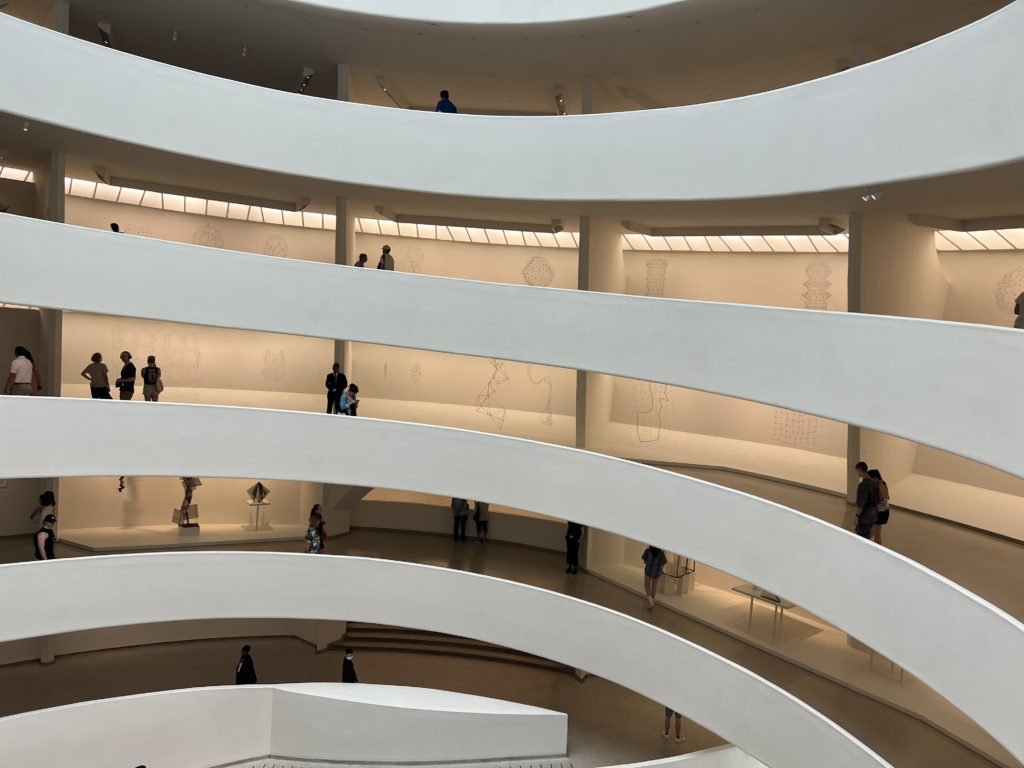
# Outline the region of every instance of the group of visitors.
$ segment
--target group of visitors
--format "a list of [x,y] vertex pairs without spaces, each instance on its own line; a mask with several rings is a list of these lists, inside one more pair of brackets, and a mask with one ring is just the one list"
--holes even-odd
[[306,544],[305,552],[309,554],[321,554],[326,548],[326,523],[321,503],[313,504],[309,519],[309,524],[305,538]]
[[[395,271],[395,264],[393,256],[391,254],[391,246],[386,244],[382,246],[382,252],[375,269],[381,270],[390,271]],[[360,253],[358,259],[353,265],[354,267],[365,268],[368,261],[368,256],[364,253]]]
[[[240,659],[236,664],[235,675],[236,685],[250,685],[257,684],[258,680],[253,659],[251,655],[251,646],[247,644],[242,647]],[[359,683],[354,664],[354,652],[352,648],[346,648],[345,655],[342,665],[342,683]]]
[[340,371],[340,363],[333,363],[331,372],[327,374],[325,385],[327,392],[327,414],[339,414],[357,416],[359,400],[357,396],[360,388],[355,384],[349,384],[345,373]]
[[[453,517],[453,541],[465,541],[467,522],[471,510],[469,500],[458,498],[451,498],[451,506]],[[489,510],[489,502],[473,501],[472,518],[475,524],[475,543],[485,543],[488,538]]]
[[40,529],[33,535],[34,555],[36,560],[55,560],[54,547],[56,538],[55,529],[57,521],[55,513],[56,504],[54,492],[48,489],[39,496],[39,504],[30,515],[30,519],[34,520],[38,517],[40,521]]
[[[156,357],[152,355],[147,357],[147,366],[138,373],[131,354],[126,350],[120,354],[122,366],[119,376],[115,379],[114,384],[118,391],[120,401],[133,400],[137,382],[141,379],[144,399],[148,402],[158,402],[160,393],[164,390],[161,370],[156,364]],[[92,399],[112,399],[109,372],[101,354],[97,352],[91,356],[91,363],[82,370],[81,376],[89,382]]]
[[861,461],[854,466],[860,481],[857,488],[855,504],[858,509],[855,531],[860,536],[871,539],[876,543],[882,546],[882,527],[888,523],[890,515],[889,502],[889,489],[878,469],[869,469],[865,462]]

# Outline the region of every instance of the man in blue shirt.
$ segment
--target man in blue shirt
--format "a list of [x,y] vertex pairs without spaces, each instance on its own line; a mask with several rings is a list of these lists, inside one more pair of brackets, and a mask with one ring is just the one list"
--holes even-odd
[[449,92],[443,89],[440,93],[440,99],[437,103],[435,110],[436,112],[451,113],[457,113],[458,111],[456,107],[449,98]]

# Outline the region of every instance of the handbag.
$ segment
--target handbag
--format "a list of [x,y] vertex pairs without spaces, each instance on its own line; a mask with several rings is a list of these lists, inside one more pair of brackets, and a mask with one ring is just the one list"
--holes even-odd
[[156,393],[162,393],[164,389],[164,385],[161,378],[157,378],[155,385]]

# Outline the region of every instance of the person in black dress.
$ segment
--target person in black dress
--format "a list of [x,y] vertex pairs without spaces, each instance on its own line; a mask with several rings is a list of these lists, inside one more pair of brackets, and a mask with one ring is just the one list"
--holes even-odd
[[566,573],[570,573],[574,574],[578,572],[579,560],[579,549],[585,530],[583,525],[570,521],[567,525],[567,529],[565,537],[566,541],[566,556],[567,566]]
[[241,656],[236,666],[236,685],[257,684],[257,677],[254,666],[253,660],[250,654],[251,647],[245,644],[242,648]]
[[353,660],[354,654],[352,648],[347,648],[345,652],[345,657],[343,661],[342,678],[342,683],[359,683]]

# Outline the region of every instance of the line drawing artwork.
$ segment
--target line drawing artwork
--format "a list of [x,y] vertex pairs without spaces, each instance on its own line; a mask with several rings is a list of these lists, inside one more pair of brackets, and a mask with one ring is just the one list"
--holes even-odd
[[415,384],[419,383],[422,377],[422,369],[421,364],[417,362],[417,363],[412,366],[409,371],[409,377],[411,382]]
[[111,341],[114,349],[131,351],[136,361],[144,361],[148,355],[155,355],[165,383],[178,400],[189,389],[193,390],[185,400],[196,399],[195,390],[203,387],[204,379],[199,342],[191,331],[182,331],[172,327],[168,329],[156,328],[146,328],[118,323],[111,329]]
[[639,442],[654,442],[660,439],[662,428],[662,413],[665,406],[669,401],[667,385],[658,383],[633,380],[633,395],[636,412],[636,424],[637,438]]
[[530,364],[526,364],[526,369],[529,380],[536,386],[546,386],[547,390],[546,400],[543,412],[539,415],[541,423],[547,426],[553,426],[554,422],[553,417],[553,384],[549,376],[542,374],[539,378],[535,378],[533,370],[534,366]]
[[126,234],[143,237],[152,238],[154,237],[152,229],[148,226],[142,225],[126,224],[121,227],[121,231]]
[[477,396],[477,403],[476,412],[484,414],[494,422],[497,427],[498,431],[502,431],[507,412],[507,409],[496,399],[495,394],[502,385],[509,380],[505,362],[497,359],[490,359],[492,370],[491,375],[484,387]]
[[525,284],[535,286],[549,286],[554,281],[556,274],[549,260],[543,256],[532,256],[522,269],[522,273]]
[[267,237],[264,243],[263,250],[264,255],[284,258],[288,258],[289,246],[287,239],[280,235],[272,234]]
[[422,247],[417,246],[408,246],[405,251],[402,261],[402,271],[414,274],[421,274],[425,258]]
[[664,297],[665,293],[668,264],[668,260],[663,258],[647,258],[645,264],[645,274],[646,280],[645,295],[651,297]]
[[388,375],[388,364],[386,361],[383,365],[383,379],[386,380]]
[[1016,299],[1024,290],[1024,267],[1017,267],[1002,276],[993,289],[993,299],[998,309],[1008,314],[1012,312]]
[[285,374],[286,354],[284,350],[273,350],[267,349],[262,354],[264,365],[262,372],[264,379],[272,381],[280,380]]
[[206,247],[219,248],[224,248],[224,234],[217,228],[208,224],[204,224],[195,230],[190,241],[194,244]]
[[802,295],[804,299],[804,308],[809,309],[827,310],[829,299],[833,296],[830,292],[831,284],[829,277],[832,271],[831,266],[822,261],[808,263],[805,272],[807,279],[803,284],[806,289]]

